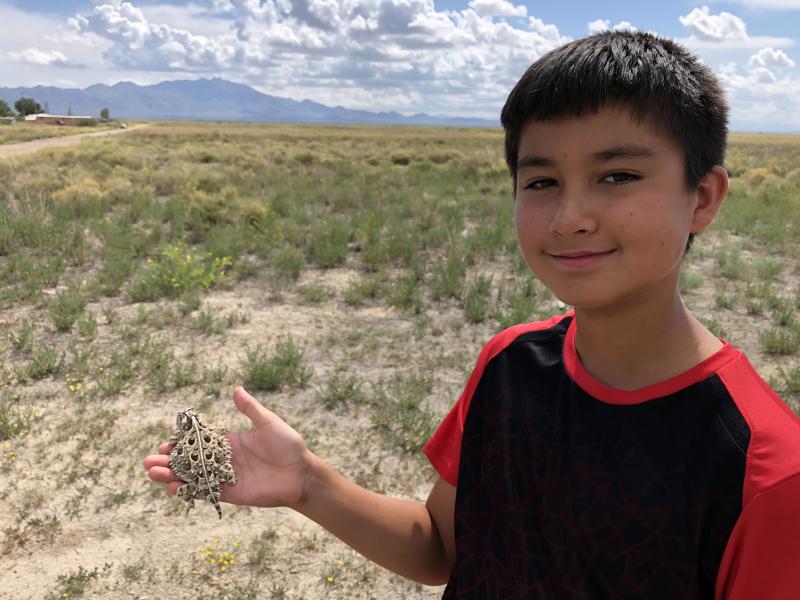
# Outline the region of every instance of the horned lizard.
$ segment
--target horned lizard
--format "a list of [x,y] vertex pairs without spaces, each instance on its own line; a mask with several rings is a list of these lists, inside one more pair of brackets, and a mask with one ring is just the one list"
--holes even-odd
[[229,442],[222,435],[226,429],[205,425],[200,414],[192,408],[188,408],[178,413],[176,422],[177,430],[167,441],[175,446],[169,456],[169,462],[178,479],[186,484],[178,489],[177,496],[188,502],[187,513],[193,508],[195,499],[207,500],[213,504],[221,520],[222,514],[219,499],[223,483],[227,483],[232,485],[236,483],[236,476],[231,463],[232,452]]

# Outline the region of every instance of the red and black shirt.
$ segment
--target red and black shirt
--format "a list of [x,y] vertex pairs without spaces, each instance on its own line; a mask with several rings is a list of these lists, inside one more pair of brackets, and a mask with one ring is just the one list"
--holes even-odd
[[442,478],[457,487],[454,518],[457,559],[443,597],[465,599],[566,599],[637,598],[800,599],[800,420],[756,373],[742,352],[729,344],[687,372],[666,381],[632,391],[616,390],[597,381],[582,367],[574,345],[576,323],[572,312],[541,322],[519,325],[501,332],[485,346],[462,395],[423,449]]

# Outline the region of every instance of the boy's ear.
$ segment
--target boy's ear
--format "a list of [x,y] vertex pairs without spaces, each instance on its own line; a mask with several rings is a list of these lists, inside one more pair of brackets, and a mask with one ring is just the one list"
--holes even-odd
[[692,218],[691,233],[696,233],[704,230],[712,223],[726,196],[728,189],[728,173],[721,165],[715,165],[701,180],[696,188],[697,201]]

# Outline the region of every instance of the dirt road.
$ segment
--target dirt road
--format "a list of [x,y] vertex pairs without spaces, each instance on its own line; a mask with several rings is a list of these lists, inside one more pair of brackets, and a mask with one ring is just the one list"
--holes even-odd
[[16,156],[32,153],[45,148],[57,146],[65,146],[79,143],[82,139],[120,134],[131,131],[147,127],[147,125],[139,125],[125,129],[119,129],[97,132],[80,134],[62,137],[37,139],[31,141],[13,144],[0,145],[0,159],[4,159]]

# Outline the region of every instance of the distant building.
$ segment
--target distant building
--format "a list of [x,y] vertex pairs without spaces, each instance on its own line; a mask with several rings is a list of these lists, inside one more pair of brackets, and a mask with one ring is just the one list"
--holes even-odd
[[34,114],[25,116],[25,121],[34,122],[38,124],[63,125],[77,125],[83,122],[91,121],[94,118],[87,116],[72,116],[70,115],[64,116],[42,113],[40,114]]
[[17,120],[13,117],[0,117],[0,124],[8,124],[13,125],[16,121]]

